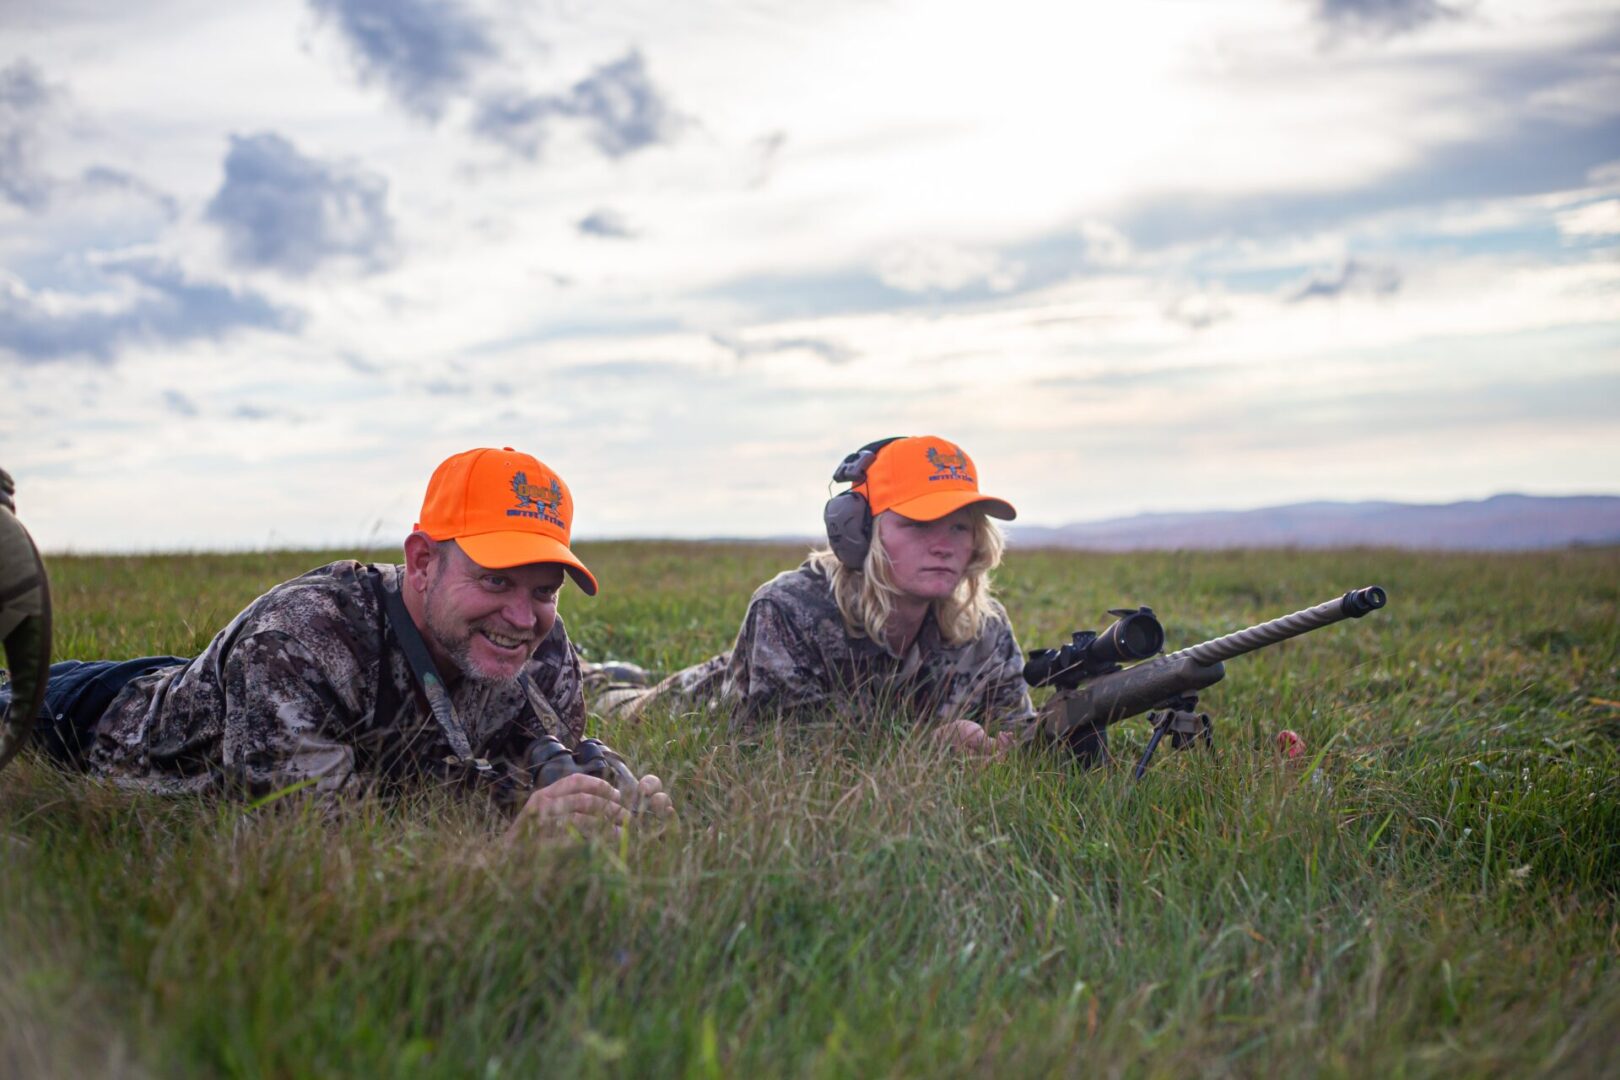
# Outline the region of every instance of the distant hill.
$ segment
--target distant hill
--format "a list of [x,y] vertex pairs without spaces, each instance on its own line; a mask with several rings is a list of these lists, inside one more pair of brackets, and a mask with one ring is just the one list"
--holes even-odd
[[1312,548],[1367,546],[1452,550],[1531,550],[1583,545],[1620,544],[1620,496],[1547,497],[1503,494],[1480,501],[1427,505],[1386,502],[1313,502],[1242,511],[1149,514],[1053,527],[1014,524],[1008,530],[1012,544],[1021,547],[1062,547],[1109,550],[1281,547]]

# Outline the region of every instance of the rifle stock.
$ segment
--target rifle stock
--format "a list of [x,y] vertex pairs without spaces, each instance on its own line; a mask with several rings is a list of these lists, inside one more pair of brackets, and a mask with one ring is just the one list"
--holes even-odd
[[1148,711],[1176,697],[1196,692],[1220,681],[1225,675],[1224,663],[1203,664],[1189,657],[1164,657],[1095,678],[1072,691],[1059,691],[1041,712],[1041,724],[1045,734],[1056,740],[1067,741],[1083,730],[1097,730]]

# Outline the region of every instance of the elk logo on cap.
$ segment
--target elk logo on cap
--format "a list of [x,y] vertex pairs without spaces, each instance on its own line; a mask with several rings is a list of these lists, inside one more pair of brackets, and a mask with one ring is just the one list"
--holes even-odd
[[929,480],[965,480],[972,483],[974,478],[967,474],[968,462],[966,456],[959,448],[952,446],[950,453],[942,453],[938,448],[930,446],[926,453],[927,459],[936,472]]
[[555,477],[551,477],[549,487],[529,483],[525,471],[517,471],[511,481],[511,488],[517,499],[517,510],[507,510],[508,516],[528,516],[541,518],[559,526],[565,525],[556,512],[562,500],[562,491]]

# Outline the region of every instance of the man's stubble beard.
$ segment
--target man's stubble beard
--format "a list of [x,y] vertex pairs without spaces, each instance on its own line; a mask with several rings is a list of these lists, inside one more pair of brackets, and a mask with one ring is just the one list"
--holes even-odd
[[[450,656],[463,677],[475,683],[488,687],[496,687],[516,685],[517,676],[490,675],[478,669],[472,660],[472,639],[478,628],[476,624],[466,624],[461,628],[463,632],[458,637],[454,628],[448,625],[429,595],[424,605],[427,627],[428,631],[441,650]],[[534,655],[530,649],[529,660]]]

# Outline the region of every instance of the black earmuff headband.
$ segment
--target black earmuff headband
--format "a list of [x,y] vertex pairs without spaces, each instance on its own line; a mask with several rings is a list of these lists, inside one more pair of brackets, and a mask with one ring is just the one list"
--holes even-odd
[[[869,502],[863,494],[853,490],[847,490],[830,497],[824,508],[824,520],[830,548],[843,565],[854,570],[862,570],[871,542],[874,521]],[[906,436],[894,436],[869,443],[843,458],[833,475],[833,482],[856,484],[863,482],[869,468],[882,448]]]

